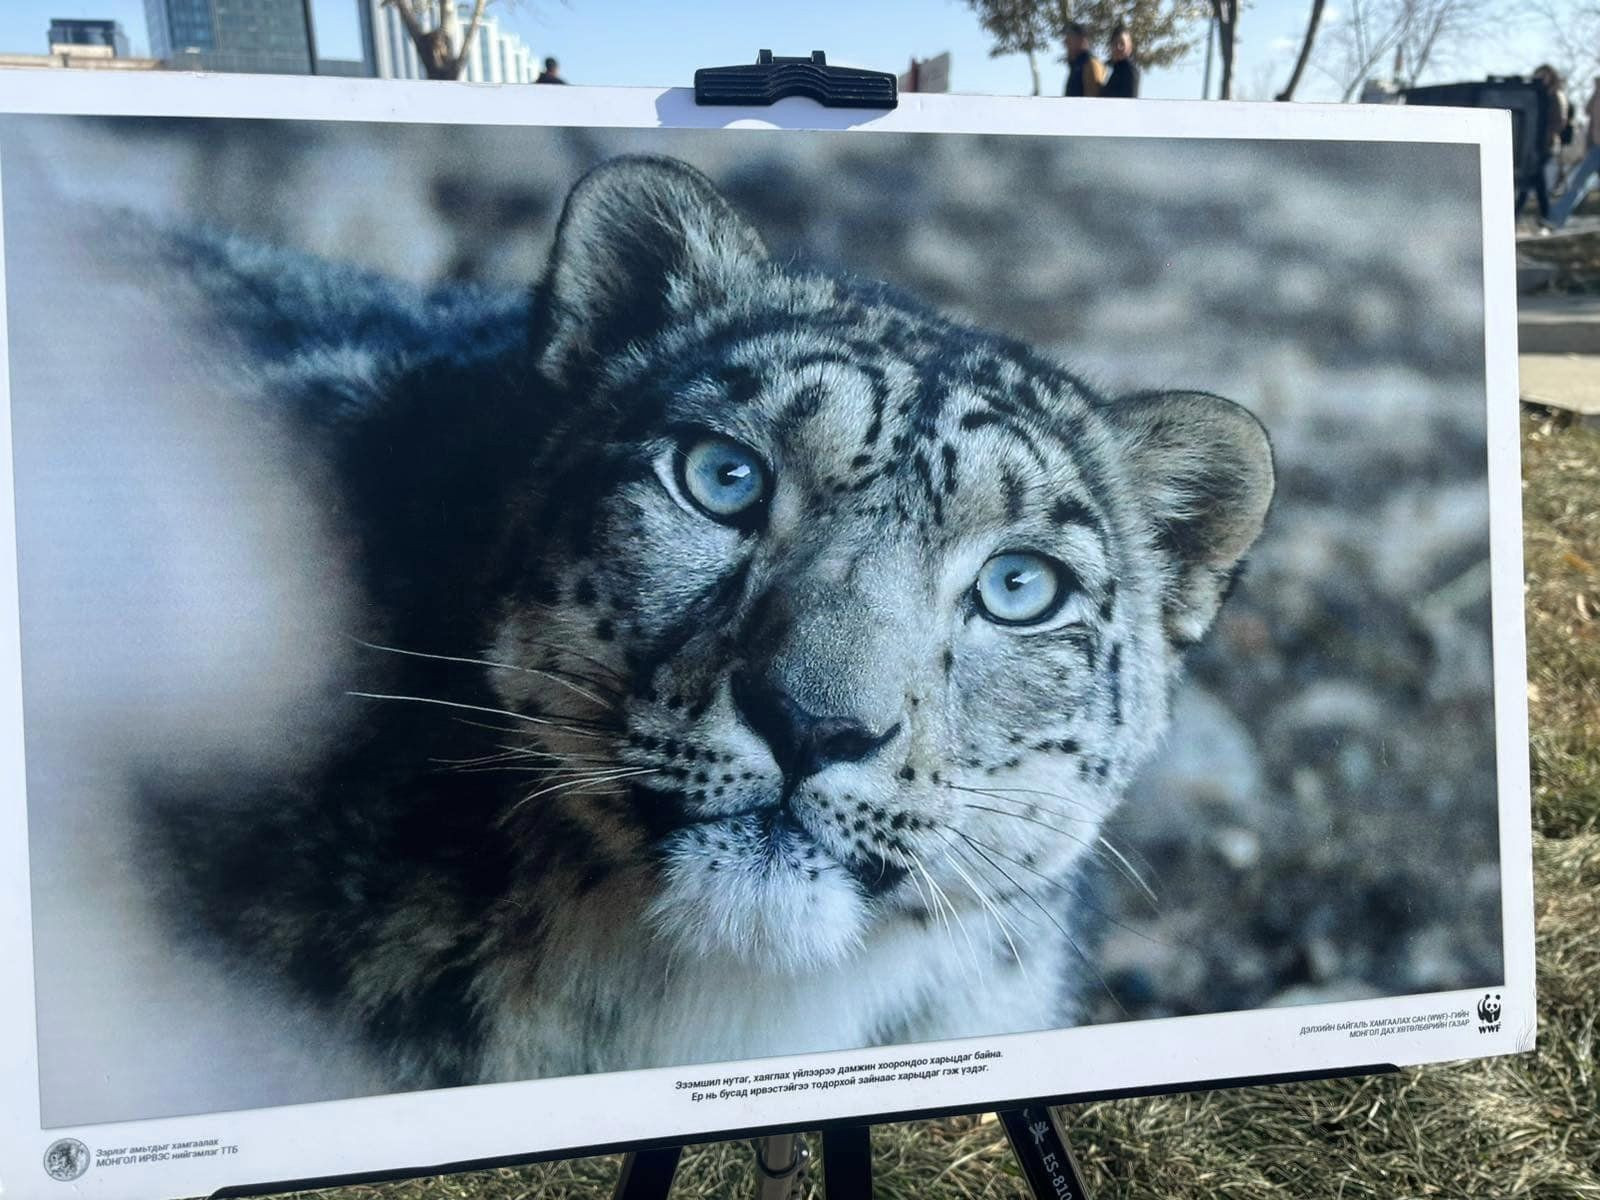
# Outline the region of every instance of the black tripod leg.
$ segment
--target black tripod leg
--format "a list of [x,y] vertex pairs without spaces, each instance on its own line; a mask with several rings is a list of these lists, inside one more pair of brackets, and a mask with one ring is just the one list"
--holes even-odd
[[870,1126],[854,1125],[825,1129],[822,1136],[822,1152],[825,1196],[830,1200],[870,1200],[872,1192],[872,1178]]
[[682,1150],[680,1145],[631,1152],[625,1156],[613,1200],[667,1200]]
[[1048,1106],[1039,1105],[1002,1111],[998,1114],[1015,1155],[1036,1200],[1090,1200],[1062,1129]]

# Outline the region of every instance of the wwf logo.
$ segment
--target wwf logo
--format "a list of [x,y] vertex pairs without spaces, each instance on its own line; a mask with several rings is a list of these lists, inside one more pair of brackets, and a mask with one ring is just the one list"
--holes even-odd
[[44,1167],[48,1175],[55,1180],[65,1182],[76,1180],[86,1173],[90,1164],[90,1150],[83,1142],[72,1138],[62,1138],[51,1144],[44,1155]]
[[1501,998],[1499,994],[1486,994],[1478,1001],[1477,1012],[1480,1020],[1479,1029],[1481,1033],[1492,1033],[1499,1031],[1502,1012]]

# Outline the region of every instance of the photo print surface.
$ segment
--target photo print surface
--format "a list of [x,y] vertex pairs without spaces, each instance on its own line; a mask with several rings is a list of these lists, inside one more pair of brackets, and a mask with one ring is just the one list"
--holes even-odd
[[0,127],[42,1119],[64,1125],[1492,986],[1504,980],[1490,621],[1482,235],[1476,146],[1466,145],[10,118]]

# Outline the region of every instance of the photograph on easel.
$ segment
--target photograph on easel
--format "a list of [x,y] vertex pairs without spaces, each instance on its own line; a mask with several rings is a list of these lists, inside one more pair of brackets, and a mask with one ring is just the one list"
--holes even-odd
[[1507,977],[1493,639],[1485,295],[1477,144],[8,116],[0,138],[40,1121],[59,1127],[1502,987]]

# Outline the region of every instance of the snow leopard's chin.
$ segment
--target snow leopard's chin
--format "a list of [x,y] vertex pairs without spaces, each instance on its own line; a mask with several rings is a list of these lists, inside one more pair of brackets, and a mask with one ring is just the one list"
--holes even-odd
[[782,972],[794,973],[841,962],[858,950],[871,916],[858,876],[837,862],[794,818],[785,813],[762,813],[711,819],[669,836],[662,850],[661,886],[649,909],[649,925],[680,954],[728,958]]

